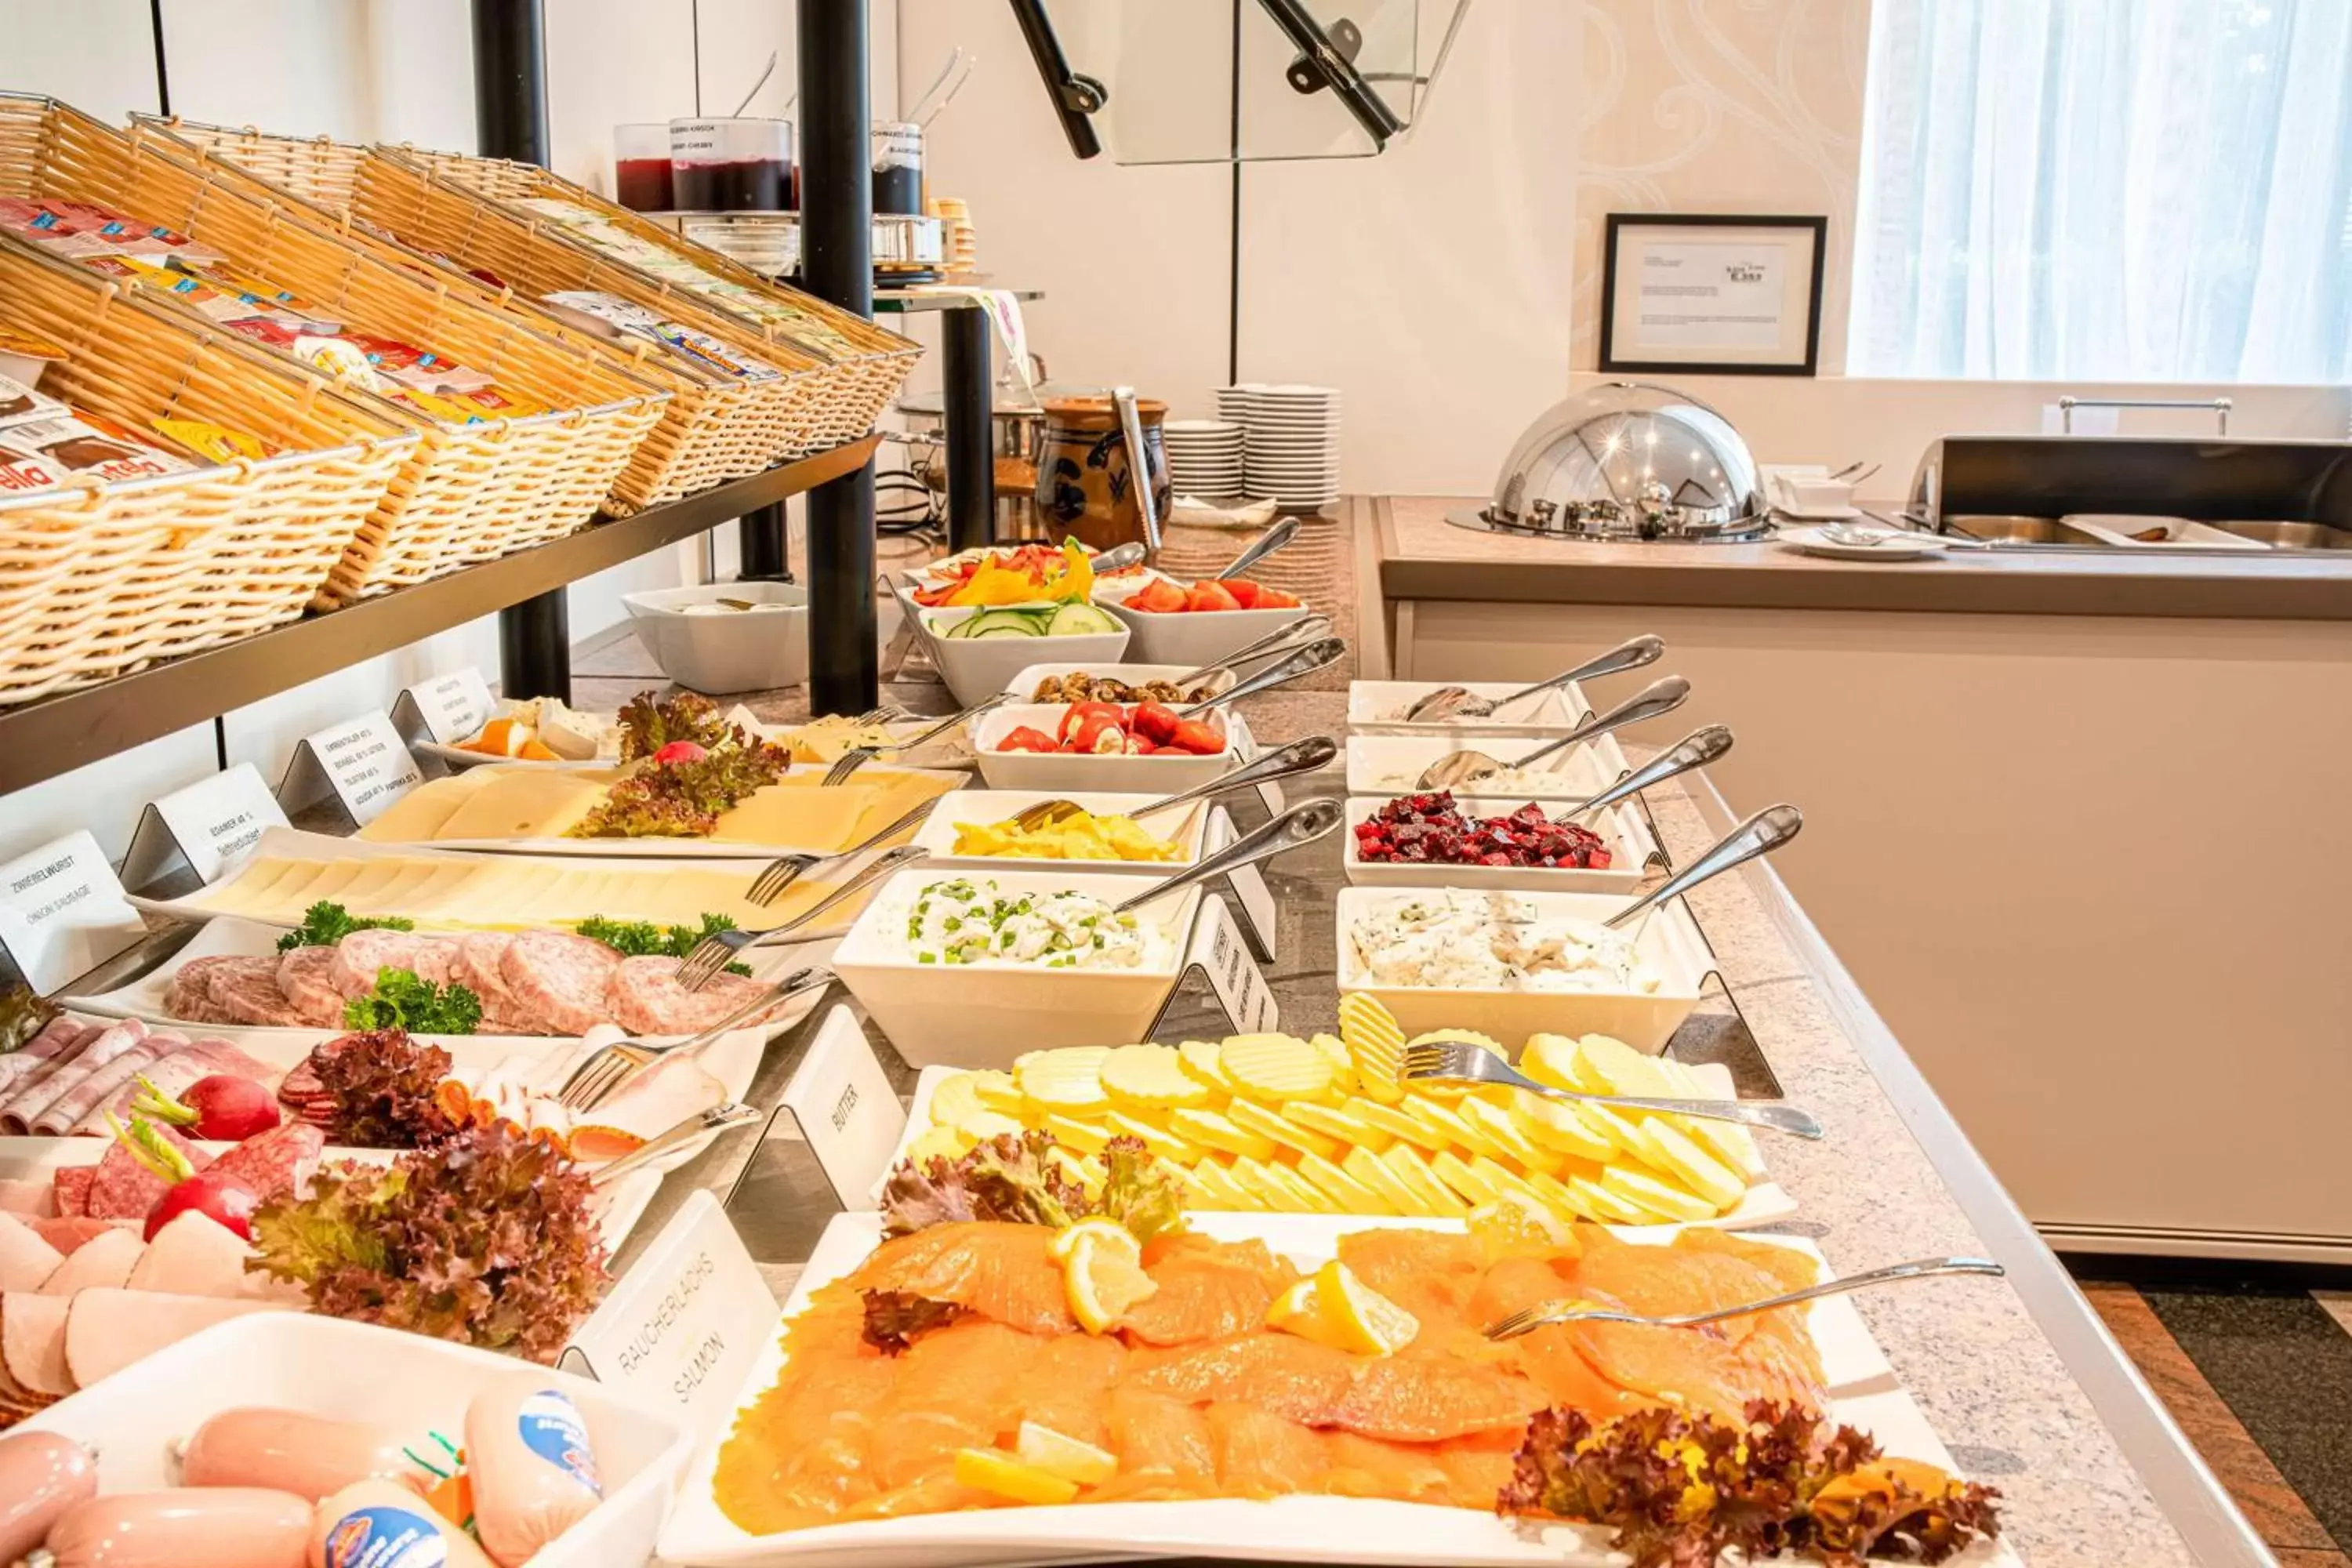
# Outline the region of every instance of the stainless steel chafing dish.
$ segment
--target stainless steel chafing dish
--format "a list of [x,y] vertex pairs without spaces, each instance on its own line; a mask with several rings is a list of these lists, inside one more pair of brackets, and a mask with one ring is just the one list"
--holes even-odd
[[1475,529],[1580,541],[1698,542],[1755,540],[1770,532],[1752,455],[1728,420],[1698,400],[1668,387],[1638,381],[1606,382],[1553,406],[1536,421],[1510,451],[1486,507],[1449,513],[1449,521]]

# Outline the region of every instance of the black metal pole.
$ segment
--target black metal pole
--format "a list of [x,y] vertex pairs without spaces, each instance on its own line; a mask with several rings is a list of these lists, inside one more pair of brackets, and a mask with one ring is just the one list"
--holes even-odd
[[[471,0],[474,81],[478,144],[483,155],[546,165],[548,160],[544,32],[541,0]],[[571,692],[570,646],[566,590],[558,588],[499,611],[500,691],[509,698],[551,696],[569,701]]]
[[959,551],[994,542],[994,459],[992,401],[992,389],[991,327],[988,312],[977,307],[943,311],[943,405],[947,458],[947,501],[950,549]]
[[738,521],[739,581],[791,582],[786,510],[781,501],[749,512]]
[[[812,293],[862,316],[872,316],[871,187],[866,0],[803,0],[797,8],[797,49],[800,78],[803,281]],[[873,468],[870,462],[859,471],[819,487],[808,494],[810,701],[815,714],[863,712],[875,705],[878,693],[879,655],[877,608]]]

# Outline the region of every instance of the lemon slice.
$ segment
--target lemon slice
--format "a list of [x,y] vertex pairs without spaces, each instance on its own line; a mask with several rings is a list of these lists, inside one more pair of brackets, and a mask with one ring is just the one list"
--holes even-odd
[[1016,1431],[1015,1458],[1032,1468],[1081,1486],[1099,1486],[1108,1481],[1118,1473],[1118,1462],[1115,1454],[1036,1423],[1024,1420]]
[[1482,1253],[1490,1263],[1500,1258],[1523,1255],[1548,1258],[1563,1254],[1574,1258],[1580,1250],[1571,1229],[1548,1207],[1530,1205],[1516,1194],[1507,1194],[1496,1202],[1474,1208],[1466,1218],[1467,1231],[1481,1244]]
[[1110,1331],[1128,1309],[1156,1293],[1158,1286],[1140,1267],[1140,1245],[1125,1227],[1108,1220],[1087,1220],[1057,1235],[1050,1249],[1063,1268],[1066,1299],[1074,1317],[1087,1332],[1099,1334]]
[[952,1472],[958,1484],[1022,1503],[1039,1505],[1056,1505],[1071,1502],[1080,1491],[1078,1483],[994,1450],[966,1447],[957,1450]]
[[1334,1258],[1311,1277],[1288,1288],[1268,1310],[1267,1326],[1360,1355],[1387,1356],[1409,1345],[1419,1332],[1419,1321],[1412,1314],[1365,1284],[1342,1263]]

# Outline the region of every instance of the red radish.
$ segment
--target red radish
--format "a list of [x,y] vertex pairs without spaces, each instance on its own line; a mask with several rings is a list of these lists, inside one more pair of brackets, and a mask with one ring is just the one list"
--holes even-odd
[[260,1204],[256,1194],[231,1176],[221,1176],[208,1170],[177,1182],[150,1210],[144,1226],[143,1238],[152,1242],[163,1226],[179,1215],[192,1210],[213,1219],[247,1242],[252,1240],[251,1216]]
[[698,743],[689,741],[681,740],[667,743],[655,752],[652,760],[657,765],[702,761],[707,755],[706,749]]
[[279,1126],[279,1110],[269,1089],[255,1079],[233,1075],[211,1075],[194,1083],[179,1096],[181,1102],[195,1112],[196,1120],[189,1129],[191,1135],[203,1140],[239,1142]]

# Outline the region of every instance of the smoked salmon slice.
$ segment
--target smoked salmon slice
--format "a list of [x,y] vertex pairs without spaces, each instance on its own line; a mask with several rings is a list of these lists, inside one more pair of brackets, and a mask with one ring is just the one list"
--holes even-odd
[[1222,1403],[1210,1405],[1203,1414],[1215,1459],[1216,1477],[1223,1494],[1252,1499],[1321,1491],[1328,1461],[1324,1438],[1313,1428],[1281,1418],[1253,1405]]
[[1005,1326],[1041,1334],[1075,1332],[1078,1327],[1067,1306],[1062,1271],[1047,1252],[1055,1233],[1045,1226],[991,1222],[937,1226],[886,1241],[852,1279],[856,1289],[894,1290],[958,1305]]
[[1217,1243],[1192,1234],[1172,1237],[1146,1253],[1145,1270],[1158,1286],[1153,1294],[1127,1310],[1118,1323],[1131,1336],[1151,1345],[1179,1345],[1232,1337],[1262,1327],[1276,1299],[1299,1278],[1295,1266],[1273,1257],[1263,1242]]

